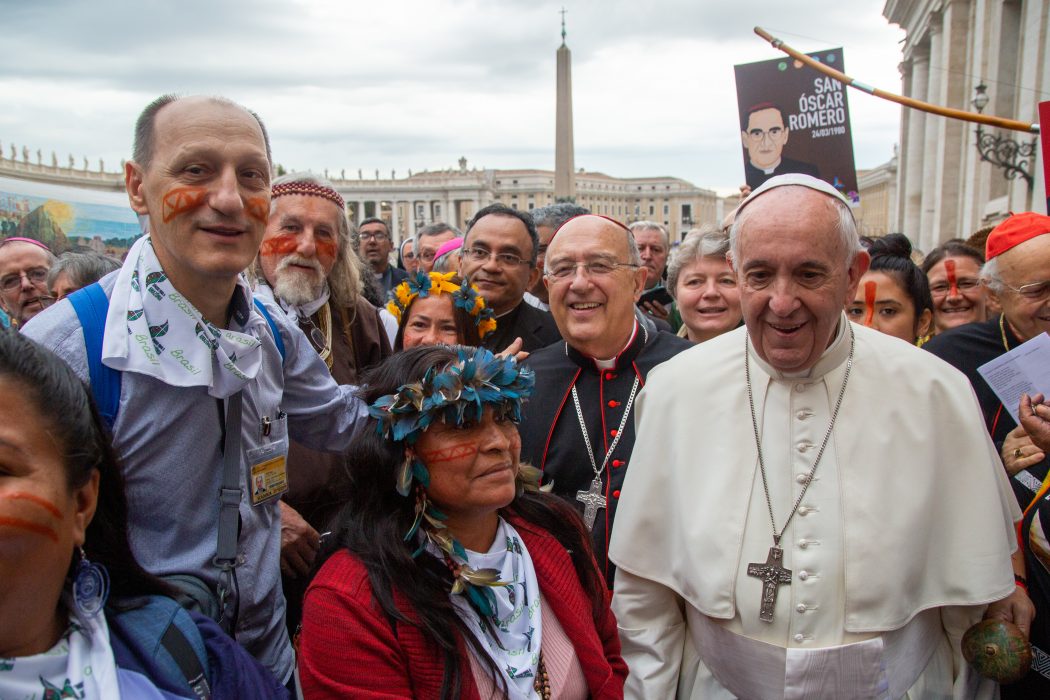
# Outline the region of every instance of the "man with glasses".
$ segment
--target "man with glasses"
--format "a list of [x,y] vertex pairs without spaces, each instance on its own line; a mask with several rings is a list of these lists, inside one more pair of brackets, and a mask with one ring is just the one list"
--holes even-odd
[[373,217],[363,220],[358,228],[359,245],[361,256],[370,267],[375,279],[376,283],[385,299],[389,292],[408,276],[406,272],[390,264],[390,255],[393,249],[393,244],[388,226],[383,219]]
[[747,155],[745,162],[745,176],[747,185],[753,190],[772,176],[787,173],[804,173],[819,178],[818,170],[815,165],[783,156],[783,150],[788,141],[789,131],[786,127],[782,108],[770,102],[763,102],[750,107],[744,116],[741,133],[742,143]]
[[497,329],[485,337],[482,345],[494,351],[503,351],[519,337],[522,342],[521,350],[531,352],[559,340],[558,329],[551,315],[524,302],[524,294],[541,275],[536,263],[538,251],[538,235],[530,215],[500,204],[492,204],[478,211],[469,224],[460,257],[460,273],[478,288],[488,307],[493,309],[497,323]]
[[1050,217],[1031,211],[1011,216],[991,231],[986,242],[986,261],[980,274],[991,300],[997,302],[1003,311],[983,322],[971,323],[950,329],[935,337],[923,347],[967,374],[980,402],[987,430],[998,448],[1022,509],[1031,501],[1050,468],[1046,455],[1034,445],[1021,427],[1015,425],[1009,412],[978,372],[977,368],[1028,340],[1050,329]]
[[43,243],[30,238],[12,237],[0,242],[0,305],[10,317],[13,323],[21,326],[36,315],[52,302],[47,286],[47,275],[56,258]]
[[439,222],[422,227],[416,234],[414,240],[415,262],[418,270],[428,273],[432,271],[437,250],[445,243],[460,236],[459,231],[445,223]]
[[644,287],[646,275],[634,237],[623,224],[598,215],[583,215],[570,219],[556,232],[547,250],[544,272],[551,310],[564,341],[533,353],[526,362],[536,373],[536,387],[521,424],[522,458],[544,471],[544,483],[553,482],[554,492],[570,501],[581,511],[593,537],[598,562],[611,588],[614,570],[606,555],[617,505],[635,438],[632,406],[651,369],[692,344],[669,333],[652,331],[636,322],[635,304]]

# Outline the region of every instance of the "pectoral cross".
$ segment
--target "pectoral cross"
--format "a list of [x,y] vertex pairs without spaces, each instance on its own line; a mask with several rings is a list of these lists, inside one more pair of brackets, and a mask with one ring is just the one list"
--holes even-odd
[[762,598],[759,618],[765,622],[773,622],[774,612],[779,585],[791,585],[791,571],[782,566],[783,550],[775,544],[770,549],[765,563],[749,563],[747,571],[748,576],[760,578],[763,582]]
[[595,520],[597,515],[598,509],[607,507],[607,500],[602,494],[602,490],[603,484],[600,476],[596,476],[592,482],[589,490],[581,490],[577,492],[576,499],[585,505],[584,520],[588,531],[592,531]]

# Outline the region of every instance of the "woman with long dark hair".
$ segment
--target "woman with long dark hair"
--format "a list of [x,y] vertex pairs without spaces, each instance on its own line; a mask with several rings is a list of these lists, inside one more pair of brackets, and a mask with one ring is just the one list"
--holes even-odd
[[299,652],[300,676],[305,698],[550,698],[622,698],[626,670],[602,577],[595,564],[589,537],[576,511],[562,500],[537,489],[539,471],[519,463],[520,441],[516,426],[523,399],[532,392],[533,374],[510,359],[497,358],[484,349],[435,345],[414,348],[395,355],[366,376],[363,397],[371,406],[371,420],[351,451],[354,488],[329,545],[322,549],[320,568],[306,595]]
[[438,344],[479,346],[482,338],[497,328],[492,310],[487,307],[477,288],[454,272],[443,273],[419,271],[416,275],[403,281],[393,290],[386,308],[399,323],[393,347],[395,352],[421,345]]
[[284,688],[211,620],[182,610],[170,596],[175,592],[140,566],[130,549],[127,532],[128,504],[118,460],[85,385],[64,362],[23,335],[0,330],[0,436],[0,697],[155,698],[288,697]]

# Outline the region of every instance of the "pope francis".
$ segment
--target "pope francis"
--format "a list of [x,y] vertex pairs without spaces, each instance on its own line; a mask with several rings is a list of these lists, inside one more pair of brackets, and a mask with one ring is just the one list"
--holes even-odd
[[868,265],[849,206],[836,190],[816,178],[796,174],[774,177],[753,192],[738,211],[731,233],[731,257],[741,294],[745,326],[687,351],[655,368],[638,400],[633,466],[624,483],[609,556],[619,568],[613,604],[630,673],[627,698],[995,698],[998,686],[975,675],[962,659],[958,643],[966,629],[986,615],[1011,619],[1026,631],[1034,609],[1023,590],[1015,586],[1013,522],[1021,517],[967,379],[951,366],[905,342],[848,322],[843,312]]

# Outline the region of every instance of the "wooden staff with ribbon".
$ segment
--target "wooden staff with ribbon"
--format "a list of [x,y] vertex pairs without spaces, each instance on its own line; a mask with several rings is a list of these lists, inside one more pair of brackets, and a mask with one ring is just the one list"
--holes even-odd
[[773,47],[785,53],[791,57],[844,84],[880,98],[912,108],[947,117],[1013,130],[1038,134],[1040,130],[1039,124],[1035,124],[936,105],[885,91],[863,83],[792,48],[760,27],[755,26],[754,32],[764,39],[770,42]]

